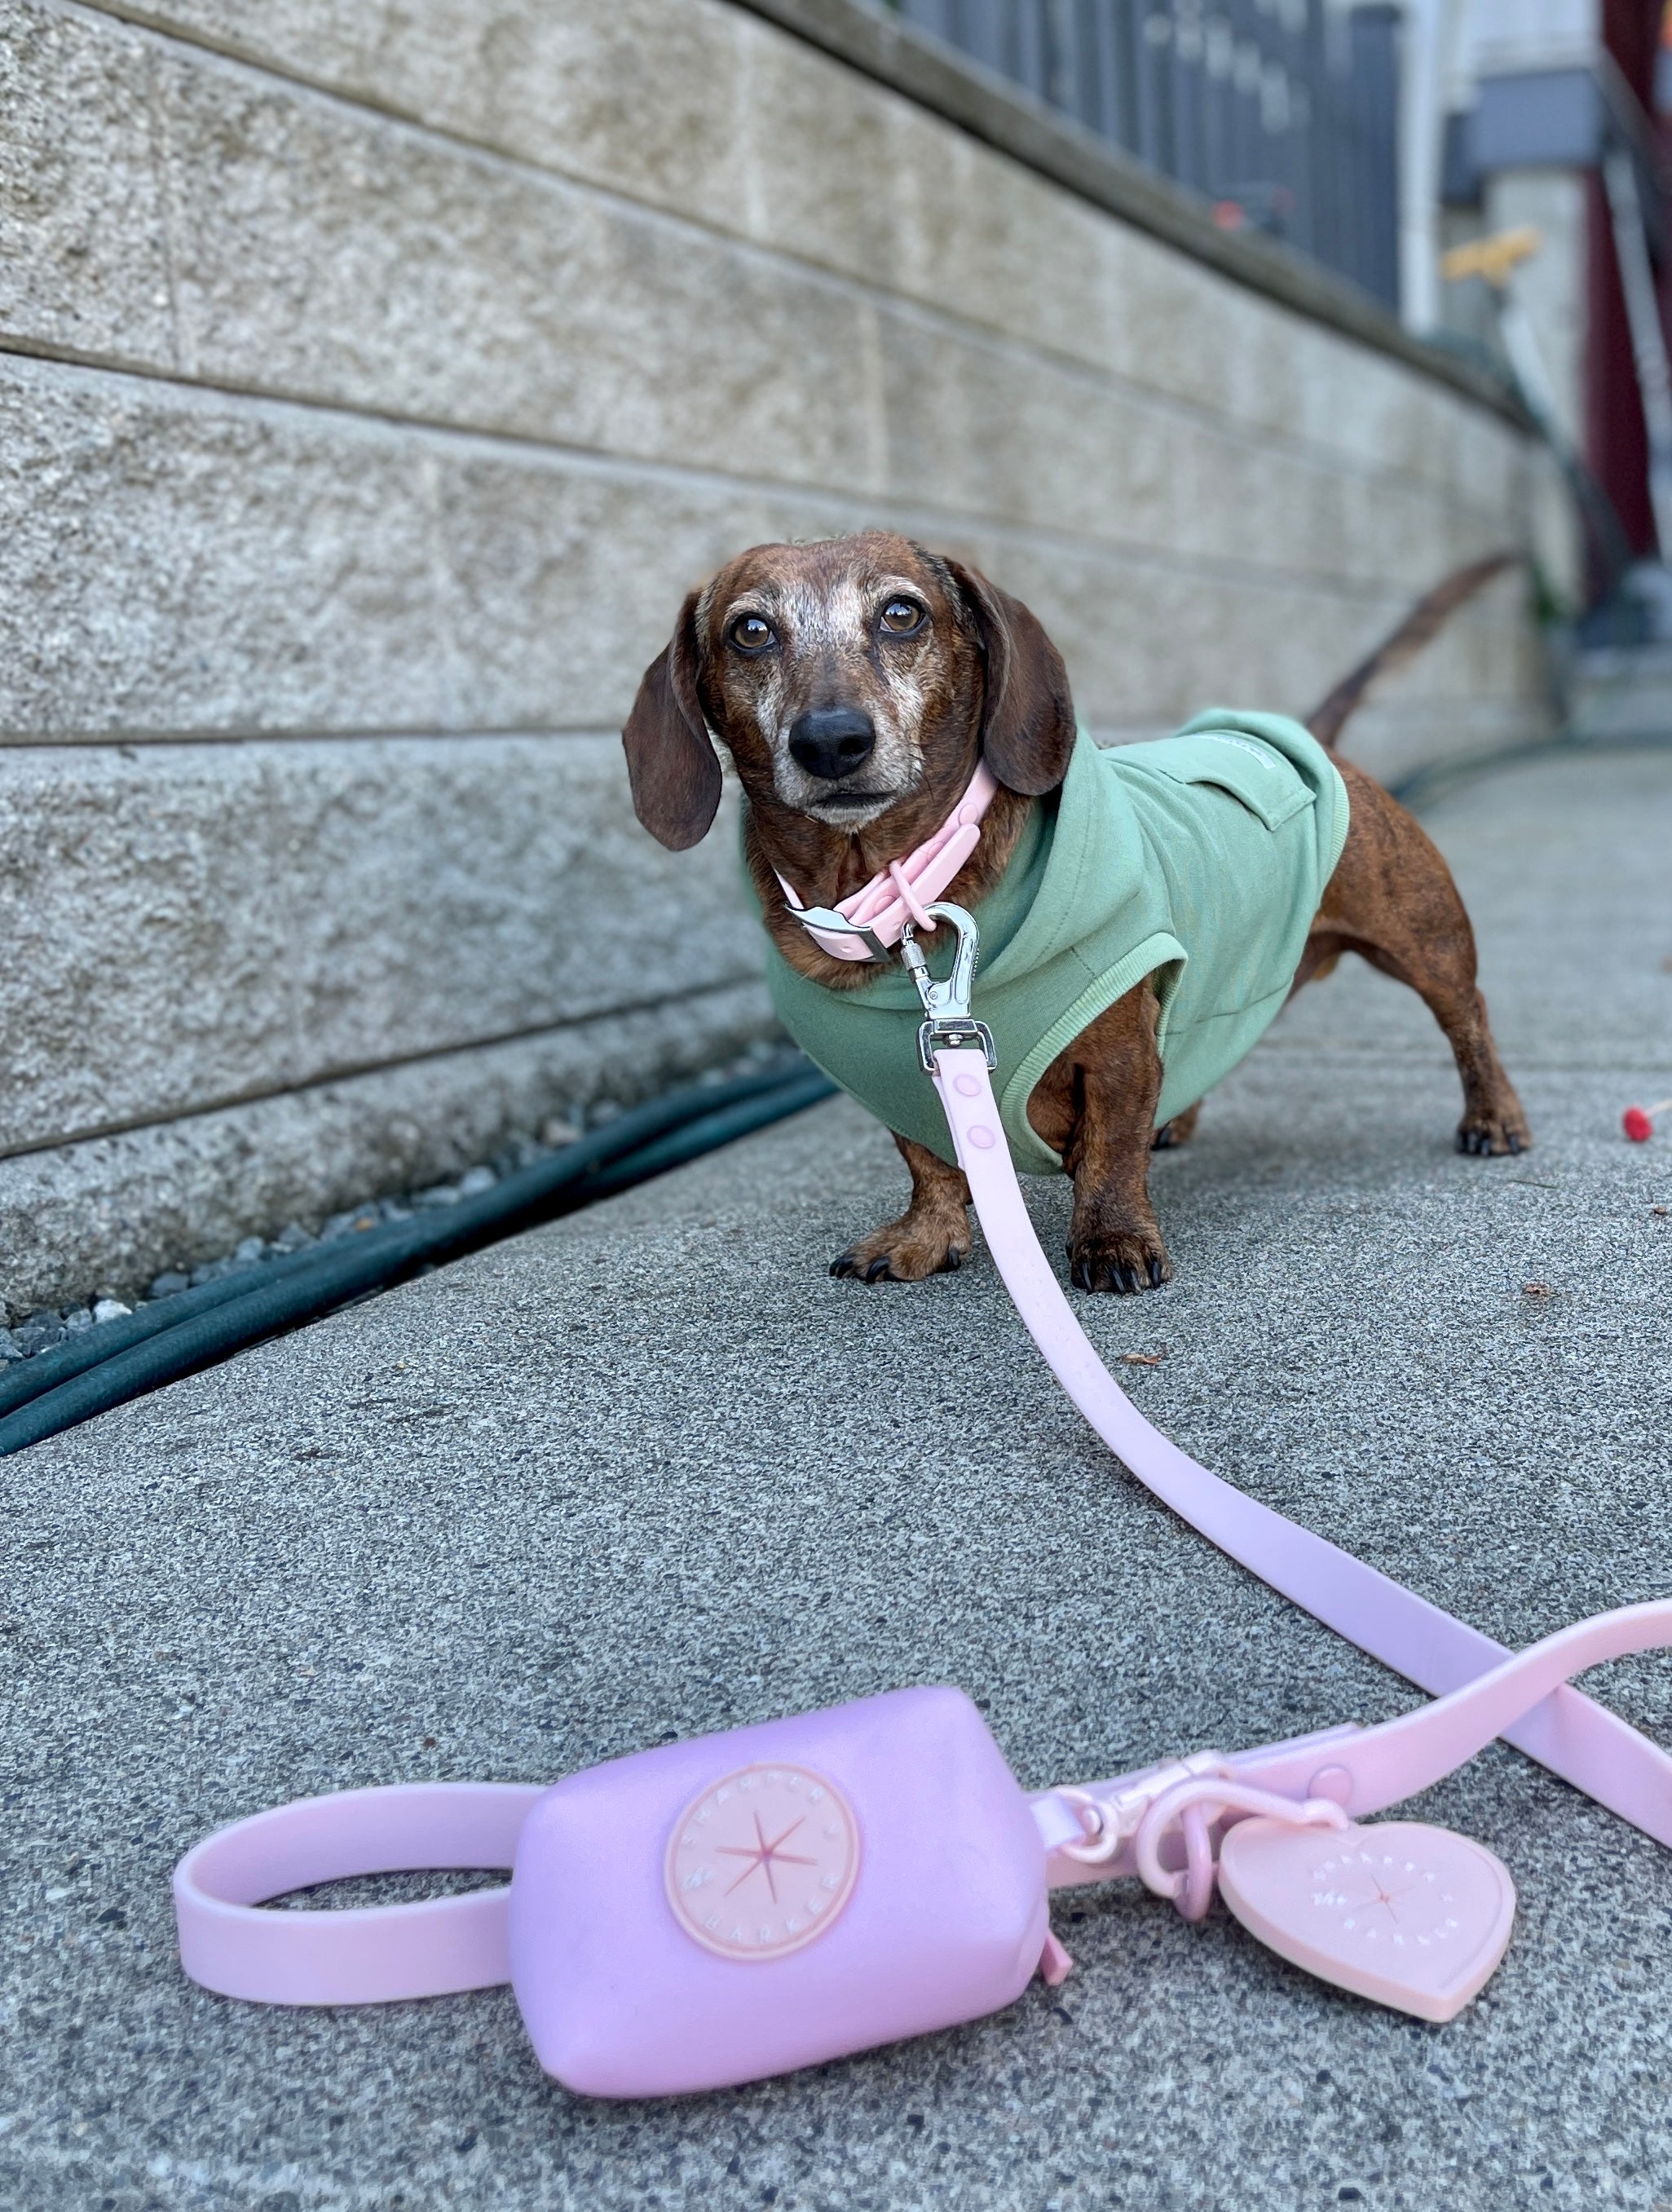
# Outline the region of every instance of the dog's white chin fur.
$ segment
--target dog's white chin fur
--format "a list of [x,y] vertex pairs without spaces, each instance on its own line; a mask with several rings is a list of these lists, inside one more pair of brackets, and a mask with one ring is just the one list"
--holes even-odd
[[803,803],[798,810],[824,826],[849,830],[856,830],[870,825],[897,804],[903,794],[891,793],[879,798],[873,805],[865,807],[845,805]]

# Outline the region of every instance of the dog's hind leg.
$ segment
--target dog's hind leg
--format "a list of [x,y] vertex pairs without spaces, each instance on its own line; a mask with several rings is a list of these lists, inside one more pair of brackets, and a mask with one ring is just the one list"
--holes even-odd
[[1328,971],[1340,951],[1353,950],[1383,972],[1414,989],[1432,1011],[1452,1048],[1463,1088],[1465,1109],[1456,1135],[1459,1151],[1482,1155],[1517,1153],[1531,1146],[1531,1134],[1517,1096],[1498,1056],[1483,997],[1476,986],[1476,945],[1466,910],[1444,859],[1416,821],[1365,773],[1342,762],[1351,800],[1351,827],[1340,864],[1326,890],[1296,982]]
[[1201,1112],[1202,1102],[1199,1101],[1156,1129],[1151,1142],[1151,1150],[1173,1149],[1187,1144],[1194,1134]]
[[1434,1015],[1453,1051],[1464,1093],[1464,1109],[1456,1133],[1457,1150],[1481,1156],[1515,1154],[1530,1148],[1534,1139],[1518,1097],[1499,1058],[1485,1001],[1474,981],[1475,966],[1471,946],[1468,960],[1446,956],[1411,958],[1401,950],[1365,946],[1364,955],[1383,971],[1415,989]]
[[905,1213],[848,1248],[830,1264],[830,1274],[872,1282],[881,1280],[918,1281],[935,1273],[956,1270],[972,1247],[967,1212],[971,1196],[963,1171],[918,1144],[897,1133],[894,1139],[912,1176],[912,1198]]

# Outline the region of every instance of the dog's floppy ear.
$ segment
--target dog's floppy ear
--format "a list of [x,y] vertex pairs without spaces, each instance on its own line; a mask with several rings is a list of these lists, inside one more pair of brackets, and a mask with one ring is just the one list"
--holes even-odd
[[647,668],[623,734],[635,810],[642,825],[667,848],[682,851],[701,842],[713,822],[721,794],[722,775],[697,693],[696,618],[700,594],[693,592],[684,603],[670,643]]
[[997,781],[1023,795],[1038,795],[1055,788],[1065,776],[1076,737],[1075,717],[1065,664],[1040,623],[1026,606],[970,568],[949,561],[946,565],[967,603],[982,644],[986,666],[986,694],[982,734],[982,754]]

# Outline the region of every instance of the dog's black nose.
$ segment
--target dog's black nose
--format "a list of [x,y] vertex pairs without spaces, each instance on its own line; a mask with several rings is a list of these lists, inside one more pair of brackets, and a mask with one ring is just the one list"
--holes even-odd
[[789,740],[790,755],[809,775],[833,781],[850,775],[864,763],[874,749],[875,732],[872,718],[860,709],[845,707],[829,707],[809,710],[800,716],[792,726]]

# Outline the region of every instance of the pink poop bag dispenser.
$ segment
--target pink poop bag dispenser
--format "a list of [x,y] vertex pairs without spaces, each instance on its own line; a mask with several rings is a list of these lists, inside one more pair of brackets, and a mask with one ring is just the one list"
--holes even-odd
[[514,1987],[539,2063],[571,2089],[608,2096],[659,2094],[752,2081],[976,2017],[1012,2002],[1038,1967],[1049,1933],[1044,1847],[1028,1802],[973,1703],[954,1688],[910,1688],[820,1712],[633,1755],[569,1778],[540,1798],[519,1842],[508,1916]]
[[[762,2078],[977,2017],[1012,2003],[1039,1968],[1049,1943],[1045,1835],[976,1706],[952,1687],[918,1687],[634,1754],[577,1773],[544,1790],[504,1785],[423,1785],[303,1801],[214,1834],[182,1861],[174,1878],[183,1966],[195,1979],[225,1994],[295,2003],[342,2003],[435,1993],[510,1979],[540,2064],[572,2091],[621,2098],[703,2090]],[[254,1912],[258,1899],[353,1872],[505,1863],[515,1837],[511,1889],[404,1906],[321,1912]]]

